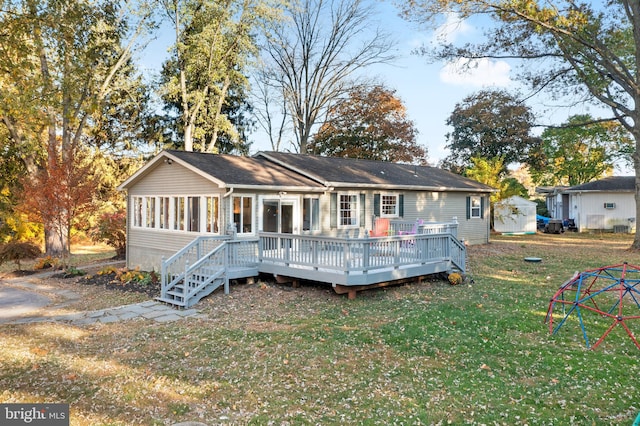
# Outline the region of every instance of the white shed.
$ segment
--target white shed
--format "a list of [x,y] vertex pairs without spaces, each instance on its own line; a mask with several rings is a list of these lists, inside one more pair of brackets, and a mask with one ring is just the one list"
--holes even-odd
[[535,234],[537,229],[536,220],[536,203],[518,196],[513,196],[506,199],[496,202],[494,206],[494,231],[502,233],[522,233]]

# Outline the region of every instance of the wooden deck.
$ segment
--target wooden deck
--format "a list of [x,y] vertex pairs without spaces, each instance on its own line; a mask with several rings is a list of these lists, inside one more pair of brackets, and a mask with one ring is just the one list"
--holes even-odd
[[258,268],[262,272],[346,286],[359,286],[368,285],[449,271],[453,269],[464,270],[465,247],[449,234],[392,236],[388,237],[349,239],[340,239],[324,237],[309,237],[286,234],[261,234],[259,243]]
[[160,300],[187,308],[222,285],[227,293],[230,279],[256,276],[260,273],[266,273],[292,280],[306,280],[329,283],[339,293],[348,292],[350,297],[355,296],[355,291],[385,284],[455,270],[465,272],[466,247],[450,232],[438,233],[403,235],[371,238],[338,238],[289,234],[262,233],[255,239],[232,239],[228,237],[200,237],[161,265],[162,293]]

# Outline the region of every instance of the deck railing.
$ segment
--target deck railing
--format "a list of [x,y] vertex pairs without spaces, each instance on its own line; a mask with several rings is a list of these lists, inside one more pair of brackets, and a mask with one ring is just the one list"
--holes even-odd
[[432,234],[449,233],[457,238],[458,232],[458,225],[457,218],[454,218],[452,222],[424,222],[420,220],[416,221],[396,220],[390,220],[389,235],[420,234]]
[[365,274],[373,271],[391,268],[397,268],[435,261],[449,261],[461,271],[465,271],[465,246],[450,233],[405,235],[371,238],[339,238],[270,233],[259,233],[259,263],[280,264],[284,266],[337,272],[343,274]]

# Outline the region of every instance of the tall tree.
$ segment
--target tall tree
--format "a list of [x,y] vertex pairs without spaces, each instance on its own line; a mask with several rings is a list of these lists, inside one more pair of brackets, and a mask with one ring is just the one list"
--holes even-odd
[[286,102],[287,115],[292,119],[298,152],[307,154],[307,146],[317,124],[322,122],[329,106],[344,96],[353,86],[356,73],[373,64],[389,62],[393,59],[391,51],[393,45],[389,37],[373,25],[371,18],[374,13],[373,6],[366,0],[294,0],[285,8],[287,20],[270,29],[264,48],[268,70],[267,77],[278,94],[282,93]]
[[[640,4],[637,0],[585,1],[579,3],[571,0],[470,0],[462,2],[455,0],[414,0],[400,3],[406,18],[434,25],[444,13],[456,11],[464,18],[476,14],[490,17],[494,20],[485,33],[487,39],[461,47],[450,45],[426,53],[440,59],[467,58],[518,58],[524,60],[519,75],[520,79],[531,86],[534,91],[547,91],[552,95],[569,95],[580,100],[586,100],[610,109],[613,117],[632,134],[635,145],[633,156],[636,179],[636,217],[640,217]],[[632,247],[640,250],[640,233],[636,233]]]
[[532,176],[540,185],[566,185],[573,186],[601,178],[612,173],[616,164],[624,163],[628,159],[633,147],[631,136],[619,123],[610,121],[598,122],[588,115],[578,115],[570,117],[561,127],[548,128],[542,133],[543,151],[543,156],[546,160],[540,167],[531,169]]
[[274,14],[274,10],[270,5],[270,0],[225,0],[221,1],[207,0],[163,0],[164,7],[175,31],[175,41],[172,58],[164,64],[164,72],[167,77],[163,86],[164,97],[170,102],[180,101],[180,122],[183,127],[184,150],[191,151],[215,152],[218,134],[223,131],[237,140],[236,129],[223,111],[231,87],[241,88],[247,84],[246,71],[250,60],[258,53],[254,34],[260,26]]
[[[92,201],[98,185],[97,179],[91,173],[93,165],[86,152],[77,153],[63,161],[59,159],[49,161],[48,169],[40,169],[38,173],[22,179],[22,186],[25,193],[20,208],[32,217],[49,225],[52,237],[58,239],[60,246],[65,247],[70,240],[71,232],[74,223],[81,214],[91,210],[94,205]],[[69,253],[68,249],[61,252],[63,258]]]
[[326,121],[315,135],[309,146],[309,152],[320,155],[367,159],[383,161],[427,164],[427,150],[416,142],[417,131],[413,123],[407,116],[405,107],[393,90],[388,89],[381,85],[371,87],[363,86],[356,87],[349,92],[348,98],[336,104],[329,109]]
[[533,154],[539,147],[539,139],[532,136],[531,131],[535,121],[535,117],[531,110],[514,96],[503,90],[484,90],[468,96],[462,102],[457,104],[446,123],[454,129],[446,135],[448,142],[447,147],[451,152],[449,156],[443,160],[443,167],[459,172],[470,166],[472,157],[478,157],[490,159],[501,156],[503,167],[516,163],[528,163],[531,158],[536,158]]
[[[107,0],[90,3],[75,1],[48,0],[43,2],[25,0],[3,2],[0,8],[0,121],[9,133],[8,143],[23,162],[28,174],[55,184],[54,176],[64,176],[59,170],[78,163],[76,156],[87,142],[87,129],[94,125],[105,104],[110,102],[110,97],[132,77],[134,70],[131,65],[131,58],[140,36],[148,27],[150,11],[143,3],[138,3],[131,9],[129,3]],[[69,251],[68,232],[58,232],[60,218],[41,214],[44,223],[45,245],[48,254],[59,255]],[[60,211],[63,216],[72,213]],[[59,182],[64,185],[70,182]]]
[[[490,195],[490,201],[491,205],[500,200],[516,195],[526,198],[528,197],[527,188],[515,178],[511,176],[505,170],[503,157],[495,157],[490,159],[478,157],[473,157],[471,160],[471,165],[465,170],[464,175],[472,179],[490,186],[498,190]],[[491,221],[493,225],[493,217]]]
[[[192,150],[201,151],[206,149],[207,141],[211,141],[215,138],[215,143],[210,147],[213,151],[219,153],[243,155],[249,153],[250,143],[247,135],[254,129],[255,125],[253,118],[253,109],[247,94],[247,88],[243,84],[232,84],[228,89],[221,107],[220,114],[228,123],[222,126],[214,126],[208,119],[205,107],[203,114],[195,122],[191,132]],[[185,149],[185,133],[188,129],[184,125],[184,115],[182,110],[184,106],[179,93],[171,93],[164,91],[162,98],[164,105],[165,114],[163,120],[167,134],[165,142],[177,149]],[[175,67],[170,65],[173,61],[166,61],[160,76],[162,86],[168,84],[175,78]],[[205,104],[211,104],[208,100]]]

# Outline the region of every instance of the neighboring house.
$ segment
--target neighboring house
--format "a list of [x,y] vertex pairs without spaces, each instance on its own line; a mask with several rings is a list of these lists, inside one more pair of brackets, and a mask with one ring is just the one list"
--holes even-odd
[[[431,222],[454,223],[458,234],[452,236],[469,244],[480,244],[489,242],[489,195],[494,191],[491,187],[437,168],[362,160],[271,152],[261,152],[252,157],[246,157],[168,150],[160,153],[118,187],[128,192],[127,267],[160,271],[163,262],[199,237],[233,235],[235,241],[254,241],[261,245],[251,253],[263,250],[269,232],[283,239],[288,235],[296,237],[296,241],[274,243],[273,250],[285,247],[312,246],[323,238],[322,251],[331,243],[339,246],[347,237],[364,246],[363,240],[374,227],[378,218],[408,225],[424,222],[423,231]],[[348,286],[359,280],[370,283],[374,274],[368,263],[361,265],[358,273],[367,276],[367,280],[354,278],[354,260],[350,257],[338,270],[349,277],[314,273],[311,278],[335,284],[343,280]],[[406,236],[393,239],[398,251],[404,254],[410,246],[416,256],[447,257],[450,248],[417,247],[416,240]],[[380,272],[379,279],[394,279],[409,275],[409,266],[394,265],[395,271]],[[362,257],[371,247],[357,249],[352,245],[340,250],[353,250],[353,257]],[[326,267],[325,260],[316,259],[317,267]],[[276,266],[271,266],[274,274],[285,274]],[[406,229],[393,235],[410,234],[409,225]],[[441,267],[429,269],[430,273],[442,271]],[[256,263],[262,265],[266,262],[263,255]],[[260,268],[259,272],[272,272],[266,269]]]
[[518,234],[522,233],[531,234],[535,234],[537,229],[536,214],[536,203],[519,196],[513,196],[494,203],[494,231],[501,233],[513,233]]
[[588,183],[570,187],[539,188],[538,192],[546,195],[546,204],[552,219],[559,219],[564,221],[573,220],[578,231],[597,230],[602,230],[620,232],[635,232],[636,213],[635,208],[635,176],[612,176]]

